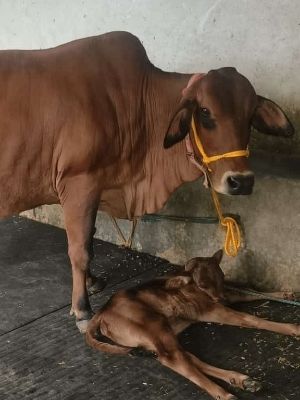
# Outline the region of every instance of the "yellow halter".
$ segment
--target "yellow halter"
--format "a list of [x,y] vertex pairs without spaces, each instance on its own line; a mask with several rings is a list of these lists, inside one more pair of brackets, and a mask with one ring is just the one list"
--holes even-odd
[[[241,235],[239,226],[237,222],[234,218],[230,217],[224,217],[222,213],[221,206],[216,192],[213,187],[208,171],[206,174],[208,179],[210,182],[210,188],[212,196],[218,216],[220,223],[226,230],[226,235],[225,239],[224,246],[225,253],[229,256],[236,256],[240,247],[241,243]],[[202,157],[202,163],[210,173],[212,171],[208,166],[209,163],[217,161],[224,158],[241,157],[249,157],[249,152],[248,148],[245,150],[239,150],[225,153],[220,155],[208,156],[206,154],[196,129],[194,118],[192,115],[191,124],[194,140],[199,151]]]
[[[195,142],[198,149],[202,157],[202,163],[206,165],[212,162],[214,162],[224,158],[243,157],[249,157],[249,152],[248,148],[245,150],[238,150],[230,152],[225,153],[220,155],[208,156],[207,156],[205,152],[202,144],[196,130],[194,118],[192,115],[192,120],[191,124]],[[209,172],[210,171],[212,170],[208,168]]]

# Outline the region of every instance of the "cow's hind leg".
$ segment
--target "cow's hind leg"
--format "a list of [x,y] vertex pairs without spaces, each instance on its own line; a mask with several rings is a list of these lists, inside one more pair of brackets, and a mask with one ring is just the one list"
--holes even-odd
[[96,228],[94,227],[91,234],[90,238],[90,242],[88,247],[89,249],[89,265],[86,272],[86,285],[89,292],[90,293],[94,293],[103,289],[105,285],[105,281],[101,278],[97,277],[90,271],[90,267],[93,259],[94,259],[93,238],[96,232]]
[[91,243],[94,232],[94,225],[99,202],[99,193],[96,177],[84,175],[80,175],[68,179],[59,185],[59,192],[61,204],[63,208],[65,227],[67,232],[68,242],[68,252],[72,267],[73,286],[72,291],[72,304],[71,313],[76,315],[76,324],[81,332],[86,331],[87,321],[92,317],[92,312],[89,301],[86,285],[88,278],[87,273],[91,255]]

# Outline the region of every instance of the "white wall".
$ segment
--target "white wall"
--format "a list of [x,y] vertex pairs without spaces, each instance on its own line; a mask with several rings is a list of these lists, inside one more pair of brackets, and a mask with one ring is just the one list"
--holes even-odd
[[22,0],[0,0],[0,48],[42,48],[49,47],[81,37],[98,34],[113,30],[127,30],[137,35],[143,42],[152,61],[163,69],[186,72],[203,71],[221,66],[234,65],[252,81],[258,92],[273,98],[288,107],[290,112],[300,107],[300,2],[296,0],[196,0],[183,1],[179,0]]

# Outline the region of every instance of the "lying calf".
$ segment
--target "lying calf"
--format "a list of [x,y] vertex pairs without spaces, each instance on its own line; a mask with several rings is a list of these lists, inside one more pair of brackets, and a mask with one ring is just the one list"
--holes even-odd
[[[230,302],[251,300],[245,296],[240,296],[224,288],[224,274],[219,266],[222,256],[221,249],[212,258],[192,258],[185,266],[185,270],[180,271],[172,276],[160,278],[133,288],[117,292],[109,301],[100,312],[93,317],[88,326],[86,337],[88,344],[100,350],[112,353],[127,354],[135,347],[142,347],[156,353],[158,359],[161,363],[187,378],[206,391],[215,399],[222,400],[237,398],[213,382],[206,376],[211,376],[225,381],[237,387],[254,392],[260,389],[260,384],[246,375],[233,371],[229,371],[217,368],[203,362],[182,348],[175,336],[191,324],[202,321],[262,329],[289,335],[300,335],[300,325],[272,322],[244,313],[232,310],[220,303],[221,299]],[[97,340],[96,336],[98,330],[103,335],[117,344],[104,343]]]

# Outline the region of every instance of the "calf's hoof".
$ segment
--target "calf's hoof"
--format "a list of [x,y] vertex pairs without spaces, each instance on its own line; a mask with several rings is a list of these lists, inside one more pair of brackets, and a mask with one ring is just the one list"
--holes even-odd
[[259,382],[250,378],[248,378],[243,381],[243,386],[244,390],[248,391],[252,393],[256,392],[260,390],[261,390],[262,386],[263,385]]
[[300,336],[300,325],[296,325],[296,335],[297,337]]
[[295,301],[297,300],[297,296],[295,292],[285,290],[284,292],[283,290],[283,299],[288,300]]

